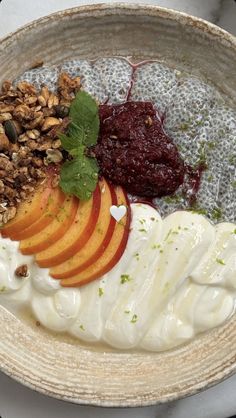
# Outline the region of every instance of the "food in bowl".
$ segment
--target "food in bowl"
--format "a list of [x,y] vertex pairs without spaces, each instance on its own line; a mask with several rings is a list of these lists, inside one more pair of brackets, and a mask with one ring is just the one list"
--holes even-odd
[[188,341],[198,334],[221,324],[233,314],[235,308],[236,264],[235,246],[236,238],[235,209],[236,111],[228,106],[225,98],[209,83],[156,61],[148,61],[133,65],[124,58],[110,57],[94,61],[74,60],[60,65],[29,70],[12,84],[5,81],[0,99],[1,141],[1,215],[2,219],[0,301],[7,308],[14,311],[30,307],[39,323],[53,331],[66,332],[83,341],[105,343],[117,349],[142,349],[156,351],[166,350]]

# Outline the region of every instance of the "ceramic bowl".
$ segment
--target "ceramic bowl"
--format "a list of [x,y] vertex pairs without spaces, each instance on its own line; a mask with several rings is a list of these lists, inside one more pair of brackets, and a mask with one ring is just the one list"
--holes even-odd
[[[18,381],[45,394],[74,403],[107,406],[144,406],[169,401],[192,394],[217,383],[236,371],[236,315],[220,327],[200,336],[185,346],[163,353],[152,353],[120,352],[93,346],[86,346],[65,336],[53,334],[35,325],[35,321],[18,319],[7,311],[0,307],[0,358],[1,370]],[[0,81],[14,78],[32,65],[35,61],[42,60],[47,64],[58,63],[71,58],[93,58],[115,55],[124,57],[129,56],[136,60],[157,58],[177,67],[186,69],[194,74],[203,75],[212,82],[228,96],[230,100],[236,102],[236,39],[228,33],[209,23],[175,11],[156,7],[119,4],[111,5],[95,5],[67,10],[38,20],[26,26],[2,40],[0,44]]]

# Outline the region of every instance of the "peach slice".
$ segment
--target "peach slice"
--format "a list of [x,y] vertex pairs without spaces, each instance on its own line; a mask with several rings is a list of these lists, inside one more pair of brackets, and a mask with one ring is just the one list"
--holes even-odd
[[111,239],[107,247],[101,256],[98,260],[80,273],[73,276],[69,278],[61,279],[61,285],[65,287],[71,287],[80,286],[87,283],[100,277],[106,273],[111,270],[121,257],[126,247],[127,242],[128,238],[131,218],[131,214],[128,199],[125,193],[121,187],[118,187],[115,189],[117,196],[118,205],[127,205],[127,212],[120,222],[116,222],[115,228]]
[[56,266],[50,269],[50,275],[53,277],[58,279],[67,278],[81,272],[98,260],[102,255],[109,244],[114,231],[116,222],[115,219],[110,216],[110,207],[113,205],[117,205],[117,197],[113,186],[111,186],[103,179],[103,185],[101,189],[101,207],[97,223],[93,233],[90,238],[82,249],[74,254],[75,255],[63,263]]
[[44,212],[50,195],[52,190],[51,183],[50,181],[46,181],[39,186],[38,186],[33,195],[30,196],[27,200],[23,201],[19,207],[15,218],[11,220],[1,229],[1,233],[3,237],[11,237],[16,234],[20,232],[31,225],[35,222],[41,217]]
[[11,239],[16,240],[23,240],[28,238],[36,234],[49,225],[52,221],[58,214],[62,205],[66,198],[66,196],[59,187],[55,187],[52,191],[50,195],[44,212],[40,218],[27,228],[17,233],[11,235]]
[[101,202],[101,195],[100,186],[97,185],[92,198],[87,201],[80,201],[76,215],[72,224],[65,234],[60,236],[60,240],[56,241],[45,250],[36,254],[36,261],[40,267],[52,267],[65,261],[71,257],[85,245],[94,231],[99,214]]
[[70,227],[74,220],[78,210],[79,200],[75,197],[67,196],[63,203],[59,208],[58,213],[51,220],[50,224],[38,233],[20,242],[20,249],[23,254],[27,255],[36,253],[40,251],[44,251],[62,237]]

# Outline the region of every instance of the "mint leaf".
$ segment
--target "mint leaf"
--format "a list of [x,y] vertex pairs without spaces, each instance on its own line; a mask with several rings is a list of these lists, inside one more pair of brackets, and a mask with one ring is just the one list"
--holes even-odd
[[[72,103],[70,108],[69,117],[72,119],[73,123],[83,130],[83,144],[87,146],[91,146],[96,144],[99,130],[99,122],[98,107],[96,102],[87,92],[81,91],[77,93],[74,101]],[[69,135],[74,136],[74,127],[71,123],[69,126]]]
[[84,154],[85,147],[84,146],[79,140],[79,136],[70,136],[63,134],[59,134],[59,137],[61,141],[62,147],[72,156],[76,157]]
[[76,196],[82,200],[87,200],[92,197],[92,192],[95,190],[98,179],[98,172],[99,168],[95,159],[87,157],[83,154],[76,158],[71,161],[68,161],[64,163],[61,169],[60,176],[60,186],[64,192],[68,194],[72,194]]

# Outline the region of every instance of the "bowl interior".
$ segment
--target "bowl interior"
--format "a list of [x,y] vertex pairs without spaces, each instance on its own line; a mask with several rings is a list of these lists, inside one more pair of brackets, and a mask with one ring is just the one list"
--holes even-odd
[[[1,337],[0,342],[0,358],[2,370],[21,382],[48,395],[78,403],[108,406],[142,406],[171,400],[194,393],[203,388],[214,384],[234,372],[236,351],[236,330],[234,317],[224,325],[201,336],[187,345],[164,353],[127,353],[88,347],[62,335],[55,335],[37,327],[33,323],[21,321],[0,306]],[[200,75],[214,83],[232,102],[236,103],[236,40],[224,31],[208,23],[177,12],[149,6],[116,5],[89,6],[64,11],[36,21],[4,39],[0,45],[0,60],[1,64],[0,81],[14,78],[30,67],[35,61],[43,60],[45,64],[56,64],[71,58],[94,58],[108,56],[132,57],[133,60],[158,59],[176,67]]]

